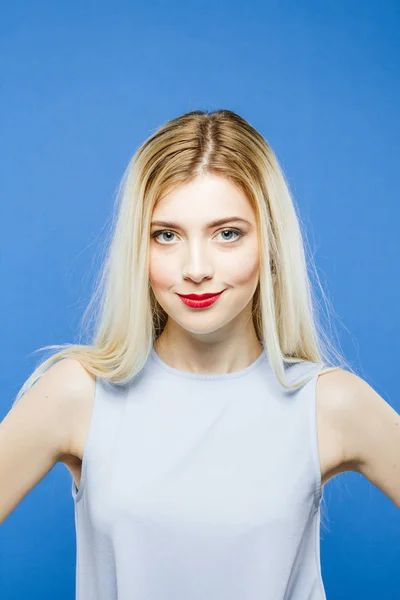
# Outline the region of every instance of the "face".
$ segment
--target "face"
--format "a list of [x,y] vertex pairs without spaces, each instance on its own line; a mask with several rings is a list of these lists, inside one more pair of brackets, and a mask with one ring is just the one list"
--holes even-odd
[[[151,220],[149,268],[150,284],[157,300],[168,316],[167,325],[169,332],[175,327],[180,328],[202,340],[215,340],[217,336],[252,322],[251,315],[253,296],[259,280],[259,254],[256,216],[247,198],[229,180],[213,175],[203,175],[190,184],[182,186],[163,197],[154,208]],[[194,308],[186,305],[178,295],[217,293],[224,291],[212,305],[201,308]],[[218,225],[211,223],[217,219],[227,221]],[[242,219],[229,220],[234,217]]]

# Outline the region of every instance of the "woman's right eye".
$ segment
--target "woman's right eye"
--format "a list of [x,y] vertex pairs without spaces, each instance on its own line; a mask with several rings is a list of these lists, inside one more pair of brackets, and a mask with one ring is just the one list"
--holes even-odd
[[151,236],[152,238],[157,239],[162,234],[168,233],[174,235],[175,235],[174,233],[168,230],[161,230],[154,232]]

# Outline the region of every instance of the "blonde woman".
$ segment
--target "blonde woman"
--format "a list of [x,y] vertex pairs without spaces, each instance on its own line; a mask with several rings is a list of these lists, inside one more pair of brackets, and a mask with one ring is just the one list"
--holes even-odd
[[191,111],[163,125],[147,139],[132,158],[119,189],[107,254],[88,313],[95,317],[91,343],[65,345],[39,365],[24,384],[0,427],[0,523],[59,461],[71,470],[77,541],[76,596],[77,600],[206,600],[319,600],[325,598],[319,551],[320,506],[325,482],[345,470],[359,471],[400,507],[400,415],[345,363],[322,330],[310,281],[300,220],[280,166],[269,144],[245,119],[227,109],[213,112]]

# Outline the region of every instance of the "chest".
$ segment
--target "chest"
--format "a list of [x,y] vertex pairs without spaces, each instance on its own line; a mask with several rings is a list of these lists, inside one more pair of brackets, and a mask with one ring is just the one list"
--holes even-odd
[[[329,411],[324,404],[323,397],[323,377],[319,377],[316,389],[316,412],[317,416],[316,423],[316,431],[318,442],[318,455],[320,467],[322,486],[333,477],[339,473],[344,471],[345,467],[341,459],[339,439],[339,432],[333,426],[333,419],[330,419]],[[77,416],[72,437],[73,441],[71,454],[64,457],[62,461],[70,472],[77,487],[79,488],[81,476],[83,453],[87,439],[89,426],[93,408],[93,399],[89,399],[81,405],[80,412]]]

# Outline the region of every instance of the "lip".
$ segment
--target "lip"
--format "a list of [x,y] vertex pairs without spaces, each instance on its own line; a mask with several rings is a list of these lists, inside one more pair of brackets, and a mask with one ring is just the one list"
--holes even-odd
[[204,300],[220,295],[224,290],[220,291],[222,292],[211,293],[207,293],[198,295],[199,294],[191,294],[187,295],[177,294],[181,297],[189,299],[198,300]]
[[[196,297],[192,298],[186,296],[178,295],[183,303],[187,305],[187,306],[191,308],[196,309],[206,308],[217,302],[219,298],[222,294],[224,290],[220,292],[212,295],[208,294],[204,294],[202,299],[200,295],[190,295]],[[204,296],[208,296],[208,298],[204,298]]]

